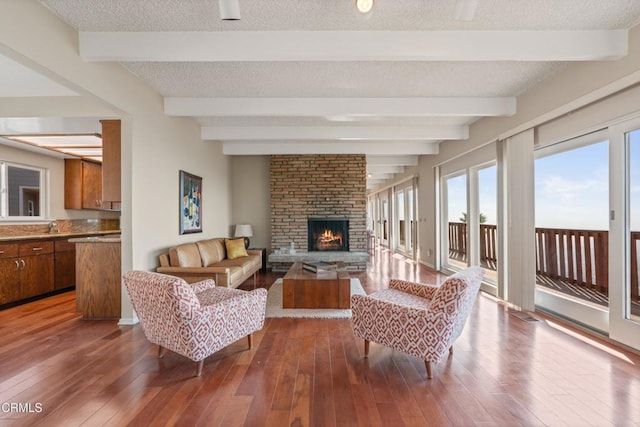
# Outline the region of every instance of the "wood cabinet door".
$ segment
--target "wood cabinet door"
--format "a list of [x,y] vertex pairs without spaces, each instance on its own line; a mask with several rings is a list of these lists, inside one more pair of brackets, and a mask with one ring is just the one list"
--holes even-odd
[[67,288],[75,286],[75,251],[66,251],[64,252],[56,252],[54,256],[54,269],[55,273],[54,280],[54,288],[55,290]]
[[54,289],[54,254],[46,254],[21,258],[22,269],[20,271],[20,291],[19,298],[23,299],[53,291]]
[[17,258],[11,258],[7,259],[0,259],[0,305],[12,302],[19,299],[19,287],[20,265]]
[[91,162],[83,162],[82,173],[82,194],[83,208],[88,209],[97,209],[101,207],[100,202],[102,198],[102,178],[101,165]]
[[[120,120],[101,120],[102,128],[102,151],[103,155],[102,170],[102,199],[108,201],[121,201],[121,124]],[[106,210],[111,207],[103,206]]]

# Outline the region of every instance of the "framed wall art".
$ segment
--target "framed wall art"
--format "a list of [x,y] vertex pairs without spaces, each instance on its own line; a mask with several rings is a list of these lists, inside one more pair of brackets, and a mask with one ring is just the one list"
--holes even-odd
[[202,232],[202,178],[184,171],[180,169],[179,174],[179,186],[180,190],[179,201],[180,211],[179,215],[180,219],[180,234],[185,234]]

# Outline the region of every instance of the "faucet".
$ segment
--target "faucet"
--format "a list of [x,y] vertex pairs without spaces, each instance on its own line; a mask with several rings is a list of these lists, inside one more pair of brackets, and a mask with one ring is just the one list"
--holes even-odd
[[59,230],[54,227],[57,227],[57,222],[55,221],[51,221],[48,226],[49,228],[49,233],[57,233]]

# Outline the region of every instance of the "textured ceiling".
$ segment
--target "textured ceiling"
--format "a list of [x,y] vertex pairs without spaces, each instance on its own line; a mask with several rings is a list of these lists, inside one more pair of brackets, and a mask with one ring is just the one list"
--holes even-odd
[[521,93],[560,68],[563,64],[543,62],[410,62],[380,62],[294,62],[168,63],[144,62],[123,64],[133,73],[148,82],[164,96],[209,97],[407,97],[513,96]]
[[[288,138],[291,133],[305,138],[290,143],[328,139],[325,128],[335,128],[337,136],[344,129],[349,136],[370,135],[372,128],[392,136],[394,129],[412,139],[411,129],[425,132],[425,141],[440,142],[428,134],[435,125],[434,135],[463,134],[468,126],[484,114],[437,114],[433,116],[389,110],[374,114],[357,112],[361,102],[347,103],[348,107],[357,109],[349,114],[331,114],[331,108],[314,109],[316,98],[354,99],[415,98],[457,98],[502,97],[512,99],[567,66],[569,58],[542,61],[517,58],[451,61],[418,59],[409,61],[382,55],[378,59],[335,61],[323,56],[336,45],[317,46],[296,32],[298,45],[320,54],[320,60],[304,58],[297,60],[198,60],[187,62],[159,57],[143,62],[119,59],[127,69],[167,98],[208,98],[215,103],[218,98],[249,99],[243,106],[248,114],[209,114],[206,109],[176,115],[191,116],[201,124],[205,135],[232,135],[242,141],[243,127],[249,136],[264,130],[266,139]],[[452,44],[464,38],[467,31],[583,31],[628,29],[640,21],[640,0],[479,0],[472,21],[455,20],[457,4],[473,4],[474,0],[376,0],[373,13],[365,19],[355,11],[354,0],[240,0],[241,21],[221,21],[217,0],[40,0],[43,4],[71,26],[81,32],[169,32],[219,32],[229,35],[260,31],[271,32],[305,31],[310,32],[407,32],[460,31],[452,38]],[[301,109],[270,114],[268,105],[257,113],[251,99],[288,98]],[[238,44],[230,47],[252,55],[252,46]],[[185,47],[162,45],[170,56]],[[349,138],[338,138],[331,143],[350,144]],[[503,111],[484,115],[509,115],[516,111]],[[504,33],[505,43],[509,43],[510,33]],[[381,50],[393,51],[393,47],[381,46]],[[516,44],[515,51],[527,49]],[[464,54],[465,40],[459,43]],[[375,106],[384,111],[384,103]]]
[[577,30],[627,28],[637,21],[640,10],[640,1],[630,0],[479,0],[475,16],[471,22],[453,20],[456,0],[377,0],[373,14],[367,19],[363,19],[355,11],[353,0],[240,0],[240,6],[242,19],[236,22],[224,22],[219,19],[218,4],[215,0],[43,0],[41,1],[76,29],[86,31],[178,31],[335,30],[527,30]]

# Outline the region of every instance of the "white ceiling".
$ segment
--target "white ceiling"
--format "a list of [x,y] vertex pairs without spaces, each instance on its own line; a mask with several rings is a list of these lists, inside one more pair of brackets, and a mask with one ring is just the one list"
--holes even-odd
[[[192,117],[201,124],[204,139],[221,140],[226,154],[321,152],[359,152],[367,154],[369,171],[384,178],[402,171],[402,167],[414,163],[417,154],[437,154],[438,144],[468,137],[468,126],[482,117],[516,113],[515,98],[573,61],[614,60],[626,55],[626,30],[640,21],[640,0],[376,0],[373,13],[365,19],[356,12],[354,0],[240,0],[240,21],[221,21],[217,0],[40,0],[47,7],[80,32],[80,55],[87,61],[116,60],[165,97],[165,114]],[[471,21],[456,19],[457,7],[472,17]],[[368,183],[370,187],[378,183],[375,174]]]

